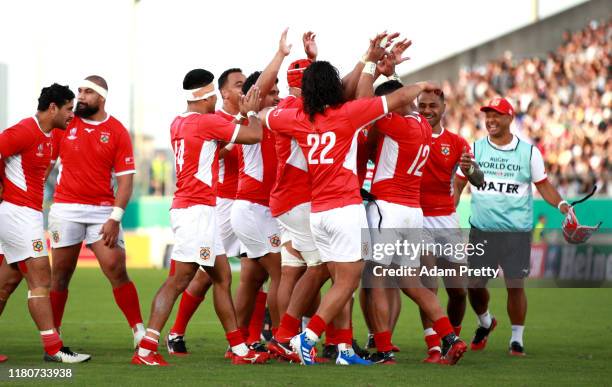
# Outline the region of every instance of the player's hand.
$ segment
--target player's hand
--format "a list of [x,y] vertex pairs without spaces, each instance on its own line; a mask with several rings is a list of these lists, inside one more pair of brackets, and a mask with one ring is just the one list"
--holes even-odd
[[260,110],[260,105],[261,101],[260,96],[260,89],[256,86],[252,86],[249,90],[246,95],[242,96],[240,100],[239,105],[240,111],[243,116],[246,116],[249,111],[256,111],[256,112]]
[[385,54],[381,60],[377,63],[376,69],[378,73],[387,76],[385,77],[389,77],[395,73],[395,64],[392,56],[388,54]]
[[436,94],[441,94],[442,90],[441,86],[436,82],[434,81],[423,81],[421,82],[417,82],[416,85],[420,86],[424,92],[425,91],[432,92]]
[[390,44],[387,32],[377,34],[374,38],[370,40],[370,44],[364,58],[366,62],[372,62],[376,63],[383,58],[386,52],[385,50],[388,46]]
[[315,61],[318,55],[318,48],[315,40],[316,34],[311,31],[307,31],[309,32],[304,33],[302,38],[304,49],[308,59]]
[[402,57],[403,53],[412,45],[412,40],[404,39],[394,44],[390,51],[389,55],[392,57],[394,65],[398,65],[410,59],[410,57]]
[[288,26],[283,32],[280,39],[279,44],[278,52],[285,56],[289,56],[292,46],[292,44],[287,44],[287,36],[288,30]]
[[101,228],[100,233],[102,236],[102,240],[104,241],[104,245],[110,248],[114,248],[117,242],[120,229],[120,223],[112,219],[108,219]]
[[473,166],[473,159],[472,155],[467,147],[464,147],[463,151],[461,155],[459,165],[464,175],[464,176],[468,176],[470,170]]

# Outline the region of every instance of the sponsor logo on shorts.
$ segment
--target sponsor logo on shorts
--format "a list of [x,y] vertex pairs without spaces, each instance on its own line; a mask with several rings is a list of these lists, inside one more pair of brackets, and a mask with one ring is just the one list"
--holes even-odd
[[102,132],[100,136],[100,142],[104,143],[108,143],[110,139],[110,133],[106,132]]
[[450,154],[450,146],[446,144],[441,144],[441,151],[442,155],[447,156]]
[[202,247],[200,250],[200,259],[204,260],[208,260],[210,257],[210,248],[208,247]]
[[60,239],[60,236],[59,231],[53,231],[51,232],[52,240],[56,243],[58,243]]
[[278,234],[274,234],[268,238],[272,247],[279,247],[281,244],[281,240]]
[[32,242],[32,246],[34,251],[39,253],[43,251],[44,247],[43,241],[41,239],[37,239]]

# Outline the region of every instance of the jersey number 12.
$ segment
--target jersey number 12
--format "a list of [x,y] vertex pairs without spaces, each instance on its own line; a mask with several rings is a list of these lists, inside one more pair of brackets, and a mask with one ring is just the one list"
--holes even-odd
[[422,168],[425,164],[427,160],[430,150],[429,145],[421,144],[417,152],[416,156],[414,160],[410,166],[407,172],[408,174],[412,174],[416,176],[422,176]]

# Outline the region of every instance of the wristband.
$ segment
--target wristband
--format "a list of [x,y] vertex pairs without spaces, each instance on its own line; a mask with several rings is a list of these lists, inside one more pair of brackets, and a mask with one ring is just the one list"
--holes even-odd
[[248,118],[253,117],[258,117],[258,113],[254,111],[250,111],[246,113]]
[[125,210],[119,207],[114,206],[110,216],[108,218],[118,222],[121,222],[121,220],[125,212]]
[[239,112],[234,118],[236,119],[234,120],[241,121],[245,118],[247,117],[243,116],[241,112]]
[[359,62],[363,64],[366,64],[367,60],[367,54],[364,54],[361,58]]
[[467,175],[471,175],[473,174],[475,170],[474,165],[471,165],[467,172]]
[[389,80],[401,81],[401,79],[397,73],[393,73],[392,75],[388,77],[388,81]]
[[375,74],[376,68],[376,63],[372,62],[366,62],[362,71],[362,73],[368,74],[372,76],[376,75]]
[[559,202],[557,206],[558,210],[560,210],[562,205],[564,205],[564,204],[569,206],[569,203],[565,200],[563,200]]

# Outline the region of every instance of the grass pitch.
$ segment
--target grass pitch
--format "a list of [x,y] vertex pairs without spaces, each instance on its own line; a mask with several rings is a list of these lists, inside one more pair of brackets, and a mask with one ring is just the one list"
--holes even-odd
[[[526,358],[514,358],[506,354],[511,328],[505,310],[505,289],[492,289],[491,311],[497,316],[499,324],[489,341],[487,349],[480,353],[468,352],[457,367],[420,364],[425,352],[422,331],[415,306],[405,297],[401,316],[393,340],[401,349],[396,366],[341,367],[330,364],[310,367],[273,362],[262,366],[234,366],[222,357],[227,346],[221,325],[216,318],[210,296],[206,299],[190,323],[187,334],[187,342],[191,355],[183,358],[167,357],[172,366],[161,368],[130,366],[132,338],[129,327],[114,302],[110,286],[98,269],[78,269],[72,283],[63,323],[63,339],[73,349],[91,353],[94,357],[89,363],[71,366],[74,377],[69,381],[58,379],[8,379],[9,368],[27,368],[58,367],[43,362],[39,336],[28,314],[26,302],[26,289],[23,283],[11,298],[0,320],[0,352],[10,356],[9,362],[0,365],[0,384],[11,385],[51,384],[136,386],[145,385],[284,386],[328,385],[373,386],[413,385],[452,386],[612,385],[612,289],[528,289],[529,309],[525,334]],[[130,270],[139,292],[144,316],[147,321],[152,298],[166,275],[166,270]],[[463,338],[469,342],[476,326],[476,319],[472,311],[468,309],[463,327]],[[362,344],[366,334],[360,311],[355,309],[355,336]],[[173,314],[166,328],[166,332],[174,318]]]

